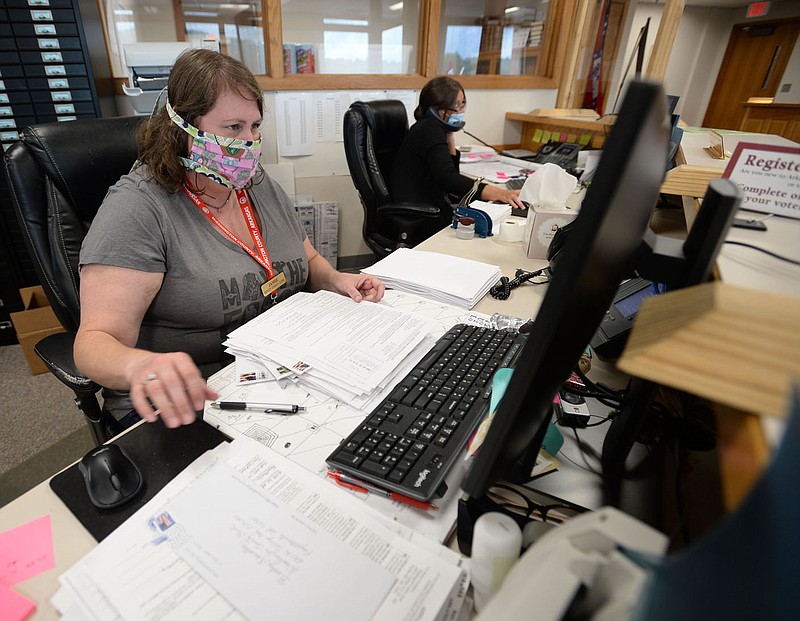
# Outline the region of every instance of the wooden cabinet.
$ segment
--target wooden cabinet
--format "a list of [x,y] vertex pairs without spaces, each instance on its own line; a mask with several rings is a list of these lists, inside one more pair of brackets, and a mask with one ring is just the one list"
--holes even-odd
[[748,132],[778,135],[787,138],[796,142],[800,142],[800,104],[785,104],[748,102],[743,105],[744,111],[744,116],[739,126],[739,130]]

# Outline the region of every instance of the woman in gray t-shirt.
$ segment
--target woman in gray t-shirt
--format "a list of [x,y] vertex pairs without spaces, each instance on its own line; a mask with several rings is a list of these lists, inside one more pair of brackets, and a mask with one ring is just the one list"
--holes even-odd
[[139,130],[140,165],[111,188],[90,228],[81,251],[81,325],[75,341],[75,362],[85,375],[107,388],[105,406],[123,424],[135,422],[137,415],[152,422],[159,414],[169,428],[192,422],[206,399],[217,398],[204,379],[227,363],[221,344],[231,330],[297,291],[327,289],[360,300],[380,301],[384,287],[374,276],[338,273],[309,243],[289,198],[260,168],[262,93],[250,71],[240,62],[210,50],[194,49],[181,54],[170,73],[167,105]]

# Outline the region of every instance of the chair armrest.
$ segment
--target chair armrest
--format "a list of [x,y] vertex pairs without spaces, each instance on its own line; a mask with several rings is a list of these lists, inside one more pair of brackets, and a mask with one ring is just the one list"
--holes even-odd
[[53,374],[63,383],[79,395],[94,394],[102,387],[80,373],[75,366],[73,355],[73,347],[76,333],[68,332],[63,332],[46,336],[34,346],[34,350]]
[[378,207],[376,211],[379,216],[408,215],[412,215],[438,217],[441,211],[439,207],[428,204],[423,204],[396,202],[389,202]]

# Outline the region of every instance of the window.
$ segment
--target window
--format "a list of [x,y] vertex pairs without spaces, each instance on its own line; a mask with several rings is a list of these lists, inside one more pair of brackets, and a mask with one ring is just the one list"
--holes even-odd
[[391,0],[340,0],[336,2],[321,2],[317,0],[281,0],[282,28],[284,55],[287,59],[284,64],[284,73],[359,74],[416,74],[417,57],[415,51],[418,39],[418,2],[414,0],[402,2]]
[[537,76],[544,75],[540,59],[544,53],[545,24],[548,14],[549,0],[509,0],[490,2],[479,0],[446,0],[443,4],[441,53],[437,72],[458,75],[520,75]]
[[569,44],[570,21],[574,18],[577,0],[384,0],[246,0],[238,2],[215,0],[99,0],[114,79],[122,83],[128,74],[124,58],[125,43],[198,41],[210,37],[218,40],[221,51],[241,60],[255,73],[264,89],[310,89],[419,88],[432,76],[445,73],[458,75],[467,88],[558,88],[558,69]]

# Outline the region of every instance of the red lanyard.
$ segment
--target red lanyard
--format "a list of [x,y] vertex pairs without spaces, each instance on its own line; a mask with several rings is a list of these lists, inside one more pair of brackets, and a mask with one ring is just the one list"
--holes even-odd
[[[267,282],[262,288],[263,295],[273,294],[286,281],[282,273],[276,277],[270,258],[261,236],[245,190],[236,190],[237,201],[245,218],[253,241],[256,247],[258,254],[245,244],[219,220],[211,211],[207,205],[184,184],[183,190],[199,210],[229,239],[239,246],[266,270]],[[279,278],[283,282],[276,282]]]

